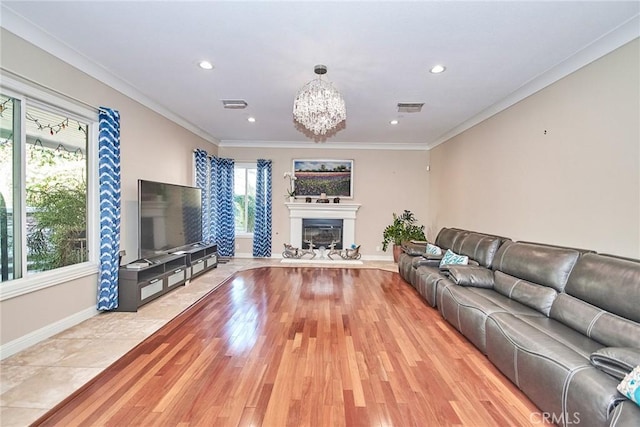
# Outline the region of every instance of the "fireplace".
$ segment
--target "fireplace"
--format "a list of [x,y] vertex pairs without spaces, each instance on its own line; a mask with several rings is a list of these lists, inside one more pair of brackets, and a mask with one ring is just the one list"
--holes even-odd
[[342,241],[343,219],[312,219],[306,218],[302,220],[302,234],[303,242],[302,246],[305,250],[309,248],[309,241],[312,241],[315,248],[323,247],[327,248],[335,241],[335,249],[343,249]]
[[[356,243],[355,232],[355,228],[356,214],[361,205],[353,203],[345,203],[341,201],[340,203],[305,203],[295,202],[285,203],[289,211],[290,223],[290,238],[289,243],[296,248],[302,248],[304,244],[302,221],[310,219],[329,220],[340,220],[342,223],[342,236],[341,240],[342,248],[347,248]],[[314,239],[314,245],[318,246],[317,242]],[[325,247],[329,247],[330,242]]]

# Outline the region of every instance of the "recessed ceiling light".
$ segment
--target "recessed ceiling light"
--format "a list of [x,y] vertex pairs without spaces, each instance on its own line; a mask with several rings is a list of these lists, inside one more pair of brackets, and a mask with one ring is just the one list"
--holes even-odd
[[394,119],[395,120],[391,120],[389,123],[392,125],[396,125],[400,122],[398,120]]
[[199,62],[199,65],[202,69],[209,70],[213,69],[213,65],[208,61],[207,61],[204,60]]
[[436,74],[444,72],[446,69],[447,68],[442,65],[436,65],[430,69],[430,72]]
[[249,122],[253,123],[257,120],[253,117],[248,117],[247,119]]

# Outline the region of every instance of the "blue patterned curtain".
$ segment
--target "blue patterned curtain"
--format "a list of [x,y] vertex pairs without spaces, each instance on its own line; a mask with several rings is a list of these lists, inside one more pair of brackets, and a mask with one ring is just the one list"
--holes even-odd
[[206,151],[197,149],[194,153],[195,185],[201,189],[202,203],[202,240],[207,243],[215,243],[211,231],[211,191],[210,168],[209,157]]
[[233,206],[234,174],[234,160],[210,156],[203,150],[195,150],[194,156],[195,176],[196,186],[202,189],[202,196],[203,216],[202,220],[203,230],[203,241],[218,244],[218,255],[223,256],[235,256],[235,222]]
[[213,157],[211,161],[212,168],[213,194],[212,200],[214,208],[212,214],[212,224],[214,232],[215,240],[218,246],[218,254],[221,256],[235,256],[235,222],[233,204],[234,178],[234,160],[230,159]]
[[255,224],[253,242],[253,257],[271,257],[272,235],[272,191],[271,187],[272,177],[272,160],[258,159],[257,163],[256,190]]
[[111,310],[118,307],[118,281],[121,204],[120,149],[120,119],[119,112],[101,106],[99,114],[99,146],[98,157],[99,176],[100,234],[100,265],[98,299],[97,310]]

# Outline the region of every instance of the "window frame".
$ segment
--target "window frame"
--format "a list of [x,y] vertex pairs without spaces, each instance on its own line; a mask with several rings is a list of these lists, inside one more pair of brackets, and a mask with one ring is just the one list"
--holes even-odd
[[[251,169],[256,170],[257,174],[257,162],[252,162],[246,161],[248,162],[234,162],[234,174],[235,172],[235,168],[241,168],[245,169],[245,198],[247,194],[248,183],[246,170]],[[235,230],[235,237],[241,239],[245,238],[248,239],[252,239],[254,236],[254,232],[242,231]],[[248,203],[245,203],[245,212],[248,219]]]
[[[10,96],[20,102],[20,172],[19,176],[20,206],[20,235],[21,267],[23,276],[0,284],[0,301],[2,301],[85,277],[97,274],[99,270],[99,217],[98,164],[98,112],[58,93],[14,79],[3,74],[0,89],[3,95]],[[88,261],[47,271],[27,274],[26,263],[26,188],[24,184],[26,177],[26,124],[23,118],[29,105],[54,111],[87,123],[88,129],[87,154],[87,239]],[[14,189],[19,184],[14,182]]]

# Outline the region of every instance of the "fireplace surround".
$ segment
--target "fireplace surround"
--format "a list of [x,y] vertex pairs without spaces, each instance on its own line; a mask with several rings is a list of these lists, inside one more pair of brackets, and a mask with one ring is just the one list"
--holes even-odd
[[[303,219],[307,219],[342,220],[342,239],[341,243],[343,248],[349,247],[353,244],[357,244],[355,236],[355,224],[357,212],[361,205],[352,203],[325,203],[321,204],[309,203],[285,203],[290,215],[290,244],[295,247],[303,248]],[[314,245],[318,246],[315,241]]]

